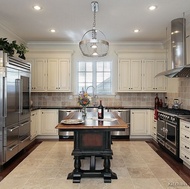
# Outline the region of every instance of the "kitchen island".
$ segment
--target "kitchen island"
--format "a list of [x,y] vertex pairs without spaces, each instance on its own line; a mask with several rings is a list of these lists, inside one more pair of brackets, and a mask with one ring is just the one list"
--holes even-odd
[[[121,131],[127,128],[129,126],[114,112],[105,112],[104,118],[103,120],[97,119],[97,112],[91,112],[86,114],[88,115],[84,118],[82,118],[82,114],[79,112],[71,112],[64,120],[66,124],[59,123],[55,128],[69,131],[74,131],[74,148],[72,154],[74,157],[74,170],[70,173],[68,175],[67,179],[73,179],[73,183],[80,183],[81,178],[90,177],[103,177],[105,183],[111,183],[111,179],[117,179],[117,175],[109,168],[111,167],[110,160],[113,154],[111,147],[112,143],[111,138],[111,131]],[[81,170],[81,159],[87,158],[85,157],[90,157],[89,170]],[[104,161],[104,167],[101,171],[96,169],[96,157],[102,157]],[[79,124],[73,123],[71,122],[74,120],[79,120]]]

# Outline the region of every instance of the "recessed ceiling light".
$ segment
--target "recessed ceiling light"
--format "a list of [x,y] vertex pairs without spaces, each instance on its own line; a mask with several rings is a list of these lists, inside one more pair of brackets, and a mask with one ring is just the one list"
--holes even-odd
[[134,32],[134,33],[138,33],[140,30],[139,29],[135,29]]
[[55,33],[55,29],[53,29],[49,30],[53,33]]
[[158,7],[154,5],[151,6],[149,6],[149,10],[151,10],[151,11],[156,9]]
[[41,7],[39,5],[35,5],[33,8],[36,10],[41,10]]

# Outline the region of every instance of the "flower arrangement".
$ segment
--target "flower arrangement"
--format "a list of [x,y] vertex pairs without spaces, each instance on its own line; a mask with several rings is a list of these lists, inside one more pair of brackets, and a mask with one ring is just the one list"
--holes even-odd
[[79,105],[84,106],[86,106],[90,104],[91,98],[88,94],[88,93],[83,90],[84,91],[81,91],[78,97],[78,101]]

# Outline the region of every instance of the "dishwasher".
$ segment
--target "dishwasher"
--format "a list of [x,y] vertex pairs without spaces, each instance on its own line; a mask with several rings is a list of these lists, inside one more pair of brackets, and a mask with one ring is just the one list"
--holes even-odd
[[126,131],[112,131],[112,135],[111,133],[112,138],[119,139],[129,139],[130,127],[130,109],[110,109],[107,111],[112,112],[117,112],[120,117],[121,117],[123,121],[127,123],[129,127],[124,130]]
[[[68,115],[70,114],[68,113],[75,112],[79,112],[79,109],[60,109],[59,112],[59,118],[58,116],[59,123]],[[73,131],[67,131],[59,129],[58,131],[59,139],[73,139],[74,135]]]

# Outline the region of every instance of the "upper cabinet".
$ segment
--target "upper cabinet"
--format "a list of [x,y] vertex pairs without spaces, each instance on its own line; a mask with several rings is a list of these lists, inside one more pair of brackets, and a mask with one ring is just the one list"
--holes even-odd
[[120,59],[118,63],[118,92],[126,92],[128,91],[132,92],[137,91],[141,91],[142,89],[142,82],[141,78],[142,72],[141,66],[142,66],[141,62],[143,61],[139,60],[134,60]]
[[68,59],[49,59],[48,62],[48,75],[47,80],[48,85],[47,90],[53,92],[55,91],[68,92],[71,90],[71,81],[70,76],[71,78],[70,69],[70,60]]
[[159,73],[165,71],[166,65],[166,64],[165,60],[160,60],[152,59],[148,60],[142,59],[135,60],[137,59],[130,59],[120,58],[118,62],[118,92],[166,92],[166,84],[167,78],[164,76],[154,77]]
[[32,71],[31,72],[31,86],[32,92],[43,92],[47,90],[47,60],[45,59],[28,59],[28,60],[31,64]]
[[[32,92],[71,92],[71,56],[67,55],[64,59],[64,54],[62,59],[60,55],[56,58],[53,58],[57,56],[52,55],[48,58],[42,58],[48,56],[47,54],[43,55],[43,53],[39,58],[28,58],[27,61],[31,63],[32,67],[31,76],[31,86]],[[34,56],[35,57],[35,55],[31,56],[33,57]]]
[[143,71],[142,77],[143,75],[143,91],[147,91],[152,92],[156,91],[163,92],[161,91],[165,92],[166,90],[166,77],[164,76],[154,77],[159,73],[165,71],[165,69],[166,65],[165,60],[143,60],[143,67],[142,65],[143,70],[142,73]]

